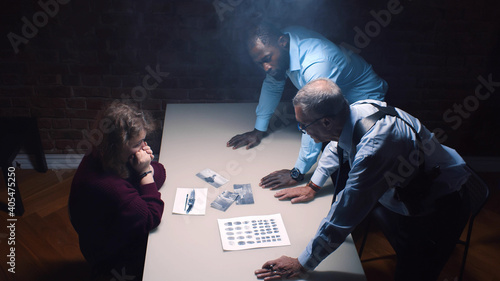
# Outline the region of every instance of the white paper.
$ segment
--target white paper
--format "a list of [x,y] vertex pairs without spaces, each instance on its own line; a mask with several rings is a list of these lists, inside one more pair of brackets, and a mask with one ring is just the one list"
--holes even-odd
[[256,248],[283,246],[291,245],[282,219],[281,214],[274,214],[271,215],[239,217],[226,219],[218,219],[218,223],[223,250],[242,250]]
[[193,206],[189,213],[187,212],[186,197],[187,199],[193,190],[193,188],[177,188],[174,204],[172,212],[176,214],[193,215],[205,215],[206,211],[206,204],[207,198],[208,188],[194,188],[195,192],[195,201]]
[[195,175],[198,176],[198,177],[208,183],[217,188],[223,185],[228,182],[228,180],[212,170],[207,168],[200,172]]

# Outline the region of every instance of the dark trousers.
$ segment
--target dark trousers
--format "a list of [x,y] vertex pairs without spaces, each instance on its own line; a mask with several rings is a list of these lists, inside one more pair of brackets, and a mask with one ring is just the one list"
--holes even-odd
[[372,214],[381,227],[382,230],[395,251],[397,256],[397,263],[394,281],[436,281],[442,269],[449,258],[467,222],[470,208],[466,198],[467,194],[461,195],[456,191],[437,200],[437,207],[436,211],[429,215],[414,217],[404,216],[391,211],[379,204],[373,209]]

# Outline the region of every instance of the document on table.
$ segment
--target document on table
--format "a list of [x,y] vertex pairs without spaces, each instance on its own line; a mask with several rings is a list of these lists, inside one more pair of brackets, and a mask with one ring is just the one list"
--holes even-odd
[[199,215],[205,215],[206,211],[206,204],[207,198],[208,188],[177,188],[174,204],[172,212],[176,214]]
[[223,250],[242,250],[256,248],[283,246],[290,245],[290,241],[288,236],[280,213],[271,215],[253,216],[218,219],[218,223]]

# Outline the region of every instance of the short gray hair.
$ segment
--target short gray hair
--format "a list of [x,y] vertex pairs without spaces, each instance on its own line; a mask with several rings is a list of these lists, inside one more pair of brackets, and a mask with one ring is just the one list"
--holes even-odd
[[312,119],[330,116],[335,116],[349,108],[349,104],[342,94],[341,90],[332,80],[325,78],[319,78],[308,83],[301,89],[297,93],[293,100],[293,105],[300,107],[305,115]]

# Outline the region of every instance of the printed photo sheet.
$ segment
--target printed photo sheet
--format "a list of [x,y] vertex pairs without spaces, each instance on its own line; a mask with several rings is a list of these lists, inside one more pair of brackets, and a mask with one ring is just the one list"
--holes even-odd
[[234,250],[241,250],[257,248],[284,246],[290,245],[290,241],[288,236],[280,213],[271,215],[239,217],[224,219],[218,219],[218,223],[223,250],[231,251]]

